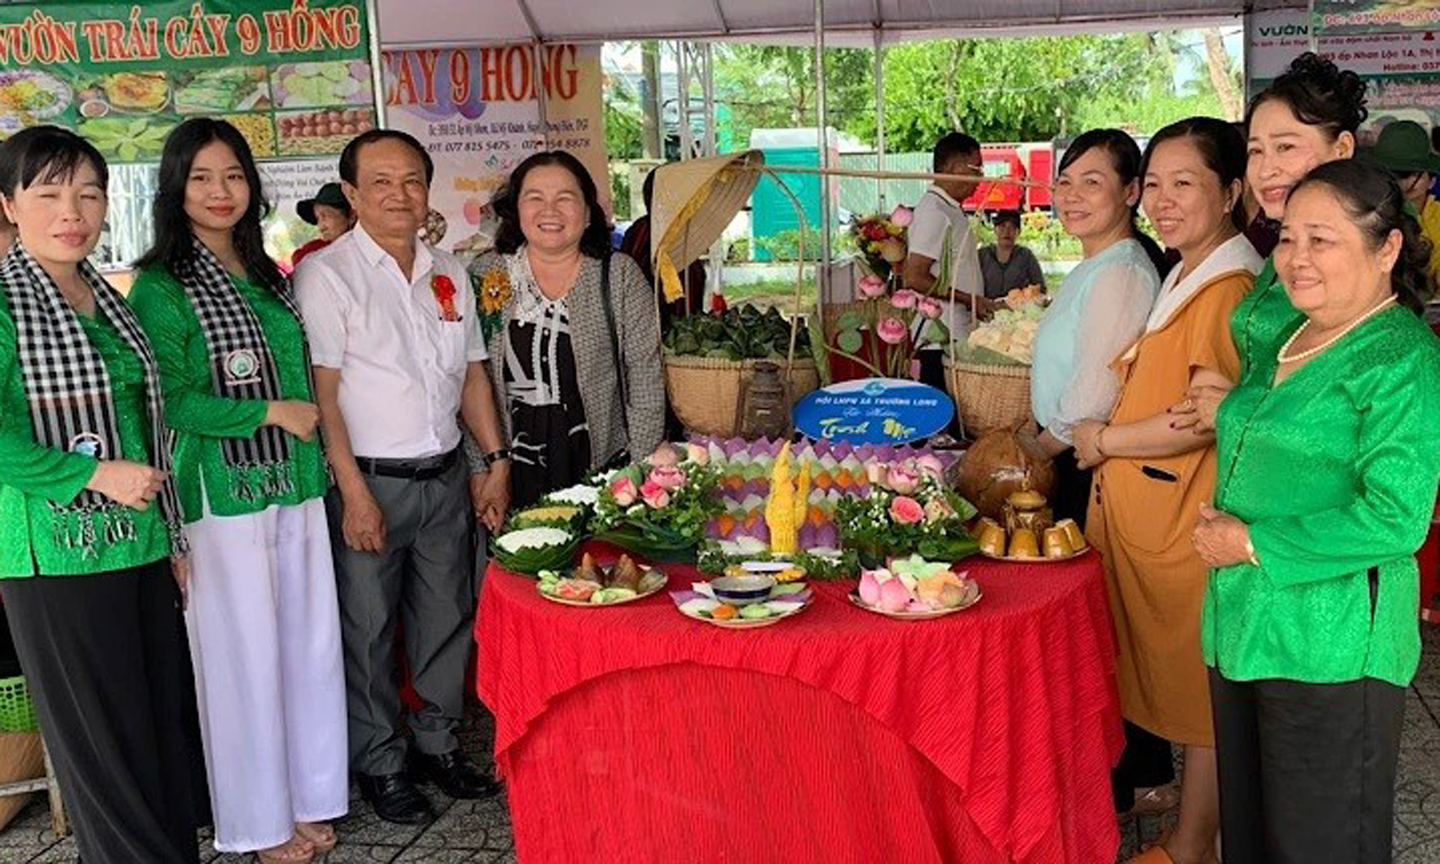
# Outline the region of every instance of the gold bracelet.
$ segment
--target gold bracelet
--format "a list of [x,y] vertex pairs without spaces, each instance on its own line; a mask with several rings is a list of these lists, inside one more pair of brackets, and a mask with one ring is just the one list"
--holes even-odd
[[1097,453],[1103,457],[1108,459],[1108,456],[1103,445],[1103,434],[1110,426],[1105,423],[1097,433],[1095,444]]

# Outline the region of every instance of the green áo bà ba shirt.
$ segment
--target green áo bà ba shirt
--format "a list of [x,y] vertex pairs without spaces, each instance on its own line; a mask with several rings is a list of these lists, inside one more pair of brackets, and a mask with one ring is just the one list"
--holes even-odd
[[1240,381],[1244,381],[1254,368],[1267,377],[1273,373],[1276,353],[1285,339],[1289,338],[1304,320],[1304,316],[1293,307],[1283,286],[1279,280],[1273,257],[1267,258],[1253,288],[1235,309],[1231,318],[1231,332],[1241,363]]
[[1212,570],[1203,608],[1202,649],[1205,661],[1233,681],[1275,678],[1330,684],[1372,677],[1405,687],[1419,662],[1417,551],[1429,528],[1440,477],[1440,452],[1433,440],[1440,423],[1440,342],[1412,312],[1397,307],[1378,314],[1275,386],[1273,373],[1250,375],[1222,402],[1217,421],[1218,477],[1216,507],[1248,523],[1260,566],[1243,564]]
[[[44,446],[37,442],[17,356],[17,335],[8,303],[0,291],[0,578],[89,575],[139,566],[164,558],[170,553],[169,532],[158,506],[131,512],[136,539],[113,544],[99,543],[87,551],[60,542],[62,520],[80,518],[56,513],[52,503],[70,504],[89,482],[99,464],[93,457]],[[143,363],[99,310],[95,317],[79,316],[80,323],[105,364],[110,379],[123,459],[150,464],[152,459]]]
[[[128,298],[152,344],[160,369],[168,423],[177,435],[173,458],[178,494],[186,523],[202,518],[207,503],[211,515],[234,516],[259,512],[273,505],[292,505],[325,495],[329,477],[318,437],[307,443],[291,437],[290,460],[278,469],[286,474],[285,491],[277,491],[276,484],[246,474],[258,470],[228,466],[222,453],[221,439],[250,437],[260,428],[268,409],[266,401],[233,399],[216,395],[209,354],[200,322],[181,285],[165,269],[149,268],[139,274]],[[268,289],[232,274],[231,280],[259,321],[277,369],[283,399],[313,401],[306,363],[304,334],[300,323]]]

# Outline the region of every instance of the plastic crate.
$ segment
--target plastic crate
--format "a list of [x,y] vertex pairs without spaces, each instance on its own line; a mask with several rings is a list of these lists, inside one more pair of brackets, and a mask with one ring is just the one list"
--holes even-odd
[[0,732],[35,732],[38,728],[34,706],[24,676],[0,679]]

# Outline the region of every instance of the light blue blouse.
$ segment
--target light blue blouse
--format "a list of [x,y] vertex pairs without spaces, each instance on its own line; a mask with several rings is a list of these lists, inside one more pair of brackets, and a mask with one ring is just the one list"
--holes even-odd
[[1161,279],[1143,247],[1136,239],[1124,239],[1077,265],[1064,279],[1037,331],[1033,351],[1031,391],[1032,413],[1041,427],[1068,444],[1072,427],[1085,419],[1108,419],[1120,389],[1119,377],[1108,366],[1143,333],[1146,321],[1157,296]]

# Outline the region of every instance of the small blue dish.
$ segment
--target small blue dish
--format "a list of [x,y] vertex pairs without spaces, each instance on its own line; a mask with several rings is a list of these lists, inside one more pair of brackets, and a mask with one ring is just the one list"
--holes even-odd
[[710,585],[716,599],[733,606],[740,607],[767,600],[776,583],[774,578],[767,575],[755,574],[739,576],[726,576],[713,580]]

